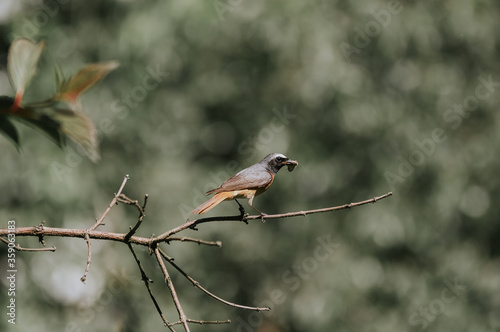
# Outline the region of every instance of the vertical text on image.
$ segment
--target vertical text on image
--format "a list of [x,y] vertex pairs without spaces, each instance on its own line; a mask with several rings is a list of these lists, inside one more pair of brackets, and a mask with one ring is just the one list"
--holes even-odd
[[14,220],[9,220],[7,225],[8,231],[7,239],[8,243],[7,258],[7,275],[8,285],[7,294],[9,298],[7,309],[8,323],[16,324],[16,283],[16,277],[17,271],[16,266],[15,231],[16,225]]

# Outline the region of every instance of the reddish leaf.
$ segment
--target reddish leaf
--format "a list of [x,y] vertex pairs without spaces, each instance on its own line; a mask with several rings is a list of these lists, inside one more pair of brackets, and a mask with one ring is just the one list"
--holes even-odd
[[72,103],[76,103],[78,96],[85,91],[90,88],[112,70],[116,69],[119,64],[115,61],[91,64],[86,66],[74,75],[66,80],[62,79],[60,72],[56,69],[56,79],[59,81],[56,93],[53,97],[54,100],[64,100]]

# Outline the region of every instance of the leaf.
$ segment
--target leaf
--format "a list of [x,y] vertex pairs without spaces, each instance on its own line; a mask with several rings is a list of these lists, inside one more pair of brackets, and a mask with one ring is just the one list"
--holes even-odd
[[42,131],[46,134],[61,148],[65,145],[65,140],[60,130],[61,124],[57,121],[56,121],[50,113],[45,112],[45,109],[39,109],[31,108],[31,106],[27,106],[20,109],[16,112],[11,115],[17,118],[23,120],[32,126]]
[[57,63],[54,67],[55,73],[55,78],[56,90],[57,92],[64,83],[65,79],[64,80],[64,75],[59,65]]
[[118,62],[112,61],[88,65],[66,80],[59,67],[55,67],[56,83],[56,92],[51,99],[26,105],[21,105],[22,98],[26,89],[36,73],[38,61],[45,46],[43,42],[36,44],[27,39],[19,38],[12,43],[8,57],[8,73],[11,84],[16,90],[15,98],[0,96],[0,131],[12,140],[19,147],[19,138],[16,129],[11,122],[12,118],[22,120],[47,134],[58,146],[63,147],[66,136],[83,147],[91,160],[97,161],[99,157],[98,150],[97,130],[91,120],[79,110],[77,101],[80,94],[90,88],[112,70],[118,67]]
[[[46,133],[60,148],[64,143],[64,138],[59,131],[60,125],[49,117],[30,108],[22,107],[18,108],[15,112],[12,112],[12,108],[14,104],[14,98],[4,96],[0,96],[0,125],[1,129],[8,137],[12,139],[17,146],[19,146],[19,141],[16,128],[11,124],[11,119],[17,119],[22,120]],[[41,106],[48,105],[47,101],[41,103],[37,103]]]
[[58,146],[63,147],[65,143],[65,136],[82,146],[91,160],[95,162],[99,159],[97,133],[97,131],[90,118],[78,111],[71,109],[71,105],[64,102],[60,102],[50,100],[42,102],[31,103],[12,115],[21,118],[50,136]]
[[13,142],[17,149],[19,149],[20,145],[18,134],[17,130],[11,122],[8,116],[2,115],[0,115],[0,132],[13,141]]
[[12,44],[9,50],[8,59],[8,73],[11,84],[16,89],[16,96],[14,104],[14,108],[19,107],[25,90],[29,85],[37,70],[37,65],[45,45],[44,41],[36,44],[29,40],[24,38],[17,38]]
[[91,64],[86,66],[67,80],[63,80],[59,70],[56,67],[56,78],[59,82],[57,85],[57,90],[53,98],[55,100],[64,100],[72,103],[76,103],[78,96],[82,93],[90,88],[112,70],[116,69],[119,65],[117,61],[111,61],[107,62]]
[[14,98],[6,96],[0,96],[0,114],[10,114],[11,112],[11,108],[13,105],[15,100],[14,99]]
[[17,130],[11,122],[8,116],[14,103],[14,98],[6,96],[0,96],[0,131],[7,137],[12,140],[12,141],[18,150],[20,146],[20,144]]
[[99,159],[97,133],[97,131],[92,121],[87,116],[80,112],[76,112],[71,110],[54,109],[54,113],[53,118],[60,123],[60,131],[74,141],[82,146],[91,160],[95,162]]

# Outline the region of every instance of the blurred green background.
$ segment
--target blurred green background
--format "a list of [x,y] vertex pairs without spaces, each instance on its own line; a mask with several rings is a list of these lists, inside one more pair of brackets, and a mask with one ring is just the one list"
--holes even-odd
[[[4,229],[12,218],[18,227],[33,226],[44,220],[49,227],[87,228],[104,212],[126,173],[131,176],[124,193],[137,200],[149,193],[147,216],[138,235],[158,234],[182,224],[206,191],[271,152],[281,152],[301,163],[292,174],[282,170],[270,190],[253,202],[266,213],[279,213],[332,206],[362,200],[393,191],[395,195],[378,203],[339,212],[249,224],[225,222],[200,225],[198,232],[186,231],[180,235],[223,241],[221,249],[186,243],[162,245],[176,263],[213,293],[239,304],[272,306],[271,313],[257,313],[231,308],[205,296],[171,267],[170,272],[187,316],[194,319],[231,320],[232,325],[191,326],[192,331],[500,331],[499,169],[500,27],[498,1],[284,1],[280,2],[232,0],[200,1],[30,1],[0,0],[0,95],[13,95],[6,72],[7,51],[15,36],[47,41],[37,77],[26,94],[26,101],[43,99],[54,93],[54,63],[70,74],[91,62],[118,60],[121,66],[85,95],[81,104],[99,129],[101,161],[94,165],[71,142],[63,152],[41,133],[19,123],[23,148],[19,153],[7,139],[0,136],[0,220]],[[6,245],[1,245],[1,331],[165,331],[142,282],[135,262],[124,244],[92,241],[93,259],[86,285],[80,282],[87,256],[86,242],[80,239],[45,238],[48,246],[56,245],[56,253],[17,253],[17,325],[7,324]],[[160,305],[170,322],[178,318],[160,269],[143,247],[137,249]],[[136,221],[137,211],[122,205],[114,207],[101,230],[125,233]],[[210,212],[210,216],[237,213],[237,204],[227,201]],[[18,243],[26,247],[38,247],[36,238],[18,238]]]

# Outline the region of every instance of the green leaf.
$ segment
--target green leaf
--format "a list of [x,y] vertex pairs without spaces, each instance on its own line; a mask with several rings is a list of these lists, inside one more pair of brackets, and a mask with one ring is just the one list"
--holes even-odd
[[8,73],[11,84],[16,89],[16,105],[19,106],[25,90],[29,85],[37,70],[37,65],[45,45],[44,41],[36,44],[29,40],[24,38],[17,38],[12,44],[9,50],[8,59]]
[[57,63],[54,67],[55,73],[55,77],[56,91],[58,91],[64,83],[65,82],[64,75],[59,65]]

